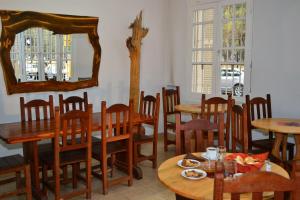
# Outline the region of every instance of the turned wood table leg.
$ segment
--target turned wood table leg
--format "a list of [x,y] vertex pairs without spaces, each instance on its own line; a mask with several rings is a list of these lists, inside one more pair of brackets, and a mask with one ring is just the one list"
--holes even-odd
[[32,193],[36,200],[37,199],[47,199],[47,197],[42,192],[40,186],[39,167],[38,147],[37,141],[32,141],[34,142],[27,142],[23,143],[23,152],[25,161],[30,164],[31,173],[32,189]]
[[300,160],[300,135],[294,135],[295,139],[296,151],[296,153],[294,157],[294,160]]
[[287,140],[288,136],[286,133],[283,137],[282,146],[282,159],[283,161],[287,161]]
[[275,134],[275,138],[274,145],[272,151],[272,155],[281,160],[280,151],[280,147],[282,143],[284,136],[285,135],[281,133],[277,133]]

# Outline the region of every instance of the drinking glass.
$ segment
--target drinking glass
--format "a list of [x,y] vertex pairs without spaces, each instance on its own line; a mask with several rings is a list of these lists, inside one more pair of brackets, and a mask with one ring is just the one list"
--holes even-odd
[[225,160],[224,163],[225,177],[233,177],[233,175],[237,173],[237,164],[235,160]]
[[226,147],[224,146],[220,146],[218,147],[219,153],[219,160],[222,161],[224,160],[226,151]]

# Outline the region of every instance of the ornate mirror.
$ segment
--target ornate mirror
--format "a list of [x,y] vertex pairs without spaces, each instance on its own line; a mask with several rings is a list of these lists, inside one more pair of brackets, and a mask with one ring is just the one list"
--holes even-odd
[[2,27],[0,54],[7,91],[8,94],[29,92],[50,91],[67,91],[90,87],[98,85],[98,76],[100,64],[101,52],[97,30],[98,21],[98,17],[78,16],[43,13],[28,11],[0,11]]

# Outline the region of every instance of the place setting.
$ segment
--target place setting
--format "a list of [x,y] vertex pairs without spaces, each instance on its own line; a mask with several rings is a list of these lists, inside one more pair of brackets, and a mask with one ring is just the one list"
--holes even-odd
[[[181,172],[181,176],[191,180],[197,180],[202,179],[206,177],[213,177],[214,175],[214,169],[215,163],[220,157],[224,152],[224,148],[208,147],[206,150],[206,152],[200,153],[200,156],[190,153],[186,154],[184,158],[180,160],[178,160],[177,165],[182,168],[185,169]],[[221,153],[220,151],[221,148]]]
[[205,178],[205,177],[212,178],[214,177],[215,169],[215,165],[216,161],[221,161],[224,165],[224,176],[227,178],[235,178],[240,176],[245,173],[260,170],[268,159],[268,153],[254,154],[253,155],[242,153],[227,153],[225,146],[220,146],[218,147],[207,147],[206,152],[194,153],[187,153],[183,159],[178,160],[177,165],[182,168],[181,175],[185,178],[192,180],[197,180]]

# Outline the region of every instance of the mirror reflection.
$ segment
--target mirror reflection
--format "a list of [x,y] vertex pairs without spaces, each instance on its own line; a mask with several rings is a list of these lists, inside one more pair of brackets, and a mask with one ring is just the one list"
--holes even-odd
[[8,94],[32,92],[51,91],[71,91],[84,88],[98,86],[98,76],[100,67],[101,53],[101,48],[99,43],[98,28],[98,18],[89,16],[81,16],[46,13],[42,13],[31,11],[20,11],[0,10],[0,16],[2,25],[0,43],[0,59],[7,91]]
[[93,55],[94,50],[89,41],[88,34],[54,34],[52,31],[42,28],[33,27],[15,35],[15,41],[10,51],[11,60],[14,70],[15,76],[18,82],[47,81],[59,81],[74,82],[84,80],[88,80],[92,78]]

